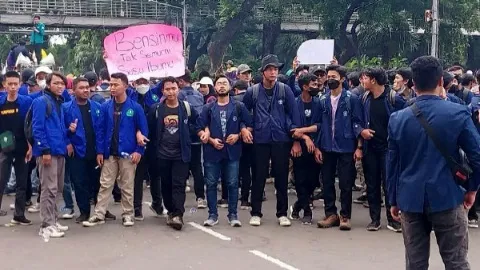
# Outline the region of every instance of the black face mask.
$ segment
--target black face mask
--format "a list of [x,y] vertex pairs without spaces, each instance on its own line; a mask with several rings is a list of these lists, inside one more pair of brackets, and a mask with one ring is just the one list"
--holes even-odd
[[327,82],[327,84],[330,90],[332,90],[337,89],[340,85],[340,81],[333,79],[329,79]]
[[309,94],[313,97],[317,96],[319,94],[320,90],[319,88],[314,88],[310,87],[309,92]]

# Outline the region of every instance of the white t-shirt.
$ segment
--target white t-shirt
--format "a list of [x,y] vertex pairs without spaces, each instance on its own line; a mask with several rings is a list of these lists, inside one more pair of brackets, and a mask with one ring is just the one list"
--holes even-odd
[[335,123],[335,117],[338,106],[339,101],[341,94],[340,94],[336,96],[330,95],[332,110],[332,141],[334,137]]

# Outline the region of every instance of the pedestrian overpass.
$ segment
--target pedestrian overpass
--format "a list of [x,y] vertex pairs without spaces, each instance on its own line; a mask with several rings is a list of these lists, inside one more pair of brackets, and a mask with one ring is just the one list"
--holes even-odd
[[[23,27],[31,27],[33,15],[40,15],[43,23],[50,28],[70,29],[74,28],[95,29],[116,29],[134,25],[152,23],[164,23],[182,28],[183,12],[182,0],[178,6],[168,4],[164,1],[148,0],[0,0],[0,31],[6,31]],[[285,10],[281,27],[283,32],[318,32],[320,27],[320,16],[309,13],[305,13],[297,6],[288,6]],[[205,17],[209,16],[218,17],[216,10],[207,6],[194,10],[187,7],[187,23],[194,17]],[[263,18],[263,6],[254,7],[255,18]]]

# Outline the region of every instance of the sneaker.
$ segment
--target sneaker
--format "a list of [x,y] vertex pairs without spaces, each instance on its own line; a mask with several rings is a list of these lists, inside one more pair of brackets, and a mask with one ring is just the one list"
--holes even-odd
[[241,204],[240,208],[242,209],[240,210],[249,210],[251,208],[251,204],[247,201],[242,201]]
[[366,201],[362,203],[363,207],[368,208],[369,208],[369,204],[368,201]]
[[15,210],[15,204],[10,204],[9,206],[10,210]]
[[61,211],[60,215],[62,219],[72,219],[75,215],[75,213],[73,209],[67,208],[62,208]]
[[74,220],[76,221],[74,222],[78,223],[82,223],[86,221],[88,221],[89,217],[90,216],[86,214],[82,214]]
[[0,211],[0,216],[6,216],[8,214],[7,211],[1,210]]
[[29,207],[33,205],[32,201],[27,201],[25,204],[26,207]]
[[59,231],[64,232],[68,231],[69,229],[69,227],[67,226],[61,225],[60,223],[56,222],[55,226]]
[[380,221],[372,221],[371,223],[367,225],[367,231],[379,231],[381,229],[381,225]]
[[320,191],[316,193],[315,193],[313,197],[311,198],[314,200],[318,200],[323,201],[324,199],[323,193],[324,192]]
[[137,221],[143,221],[144,219],[144,217],[142,211],[140,209],[136,209],[135,211],[135,215],[134,219]]
[[294,205],[291,205],[289,211],[290,209],[289,213],[290,212],[289,218],[292,220],[296,220],[300,219],[299,212],[299,211],[295,209]]
[[173,217],[169,214],[167,214],[167,217],[166,222],[167,226],[171,226],[173,223]]
[[363,203],[367,202],[367,195],[365,194],[363,194],[357,198],[353,200],[354,203],[359,204],[365,204]]
[[177,216],[171,219],[171,225],[170,225],[173,229],[177,230],[181,230],[183,226],[183,219],[181,217]]
[[400,223],[396,221],[390,221],[392,222],[388,222],[387,227],[390,230],[394,232],[400,233],[402,232],[402,228]]
[[132,227],[134,224],[134,219],[133,221],[132,217],[128,216],[126,216],[122,218],[123,226],[128,227]]
[[155,208],[153,208],[152,204],[153,206],[152,202],[146,202],[148,203],[144,203],[149,206],[149,208],[155,215],[155,217],[159,217],[164,216],[167,214],[165,213],[164,212],[163,206],[158,212]]
[[362,190],[364,188],[360,185],[355,184],[352,188],[352,191],[357,192]]
[[95,216],[91,216],[87,221],[82,222],[82,225],[85,227],[93,227],[97,225],[104,224],[105,222],[105,220],[103,220]]
[[328,228],[340,226],[340,220],[338,216],[339,215],[334,214],[324,218],[324,219],[318,222],[317,225],[320,228]]
[[197,208],[199,209],[203,209],[207,208],[207,202],[206,200],[202,198],[198,198],[197,201]]
[[350,231],[351,229],[351,223],[349,218],[344,217],[340,217],[340,222],[339,229],[343,231]]
[[185,192],[188,193],[191,191],[191,188],[188,186],[185,187]]
[[479,228],[478,220],[474,219],[472,219],[468,221],[468,227],[471,228]]
[[229,224],[233,227],[241,227],[242,225],[240,221],[239,221],[237,216],[232,216],[230,217],[229,218]]
[[273,184],[274,183],[274,179],[272,176],[271,178],[267,178],[266,180],[266,184]]
[[302,224],[305,225],[311,225],[312,223],[312,216],[306,215],[308,216],[304,216],[301,220]]
[[14,217],[11,221],[10,223],[16,225],[22,225],[27,226],[32,224],[32,221],[29,220],[24,216],[20,217]]
[[112,221],[116,220],[116,216],[111,213],[112,212],[106,211],[105,218],[106,221]]
[[279,225],[282,227],[287,227],[291,226],[291,222],[290,221],[286,216],[283,216],[278,218]]
[[45,228],[41,228],[39,234],[41,236],[45,239],[54,238],[59,238],[64,237],[65,233],[61,231],[59,231],[57,227],[53,226],[49,226]]
[[221,199],[217,201],[217,203],[218,207],[223,208],[228,208],[228,201],[224,199]]
[[261,224],[261,218],[257,216],[252,216],[249,222],[250,225],[253,226],[260,226]]
[[212,227],[217,224],[218,224],[218,218],[213,217],[209,217],[206,221],[204,221],[203,225],[206,227]]
[[35,204],[28,208],[27,211],[30,213],[36,213],[40,212],[40,207],[39,203],[35,203]]

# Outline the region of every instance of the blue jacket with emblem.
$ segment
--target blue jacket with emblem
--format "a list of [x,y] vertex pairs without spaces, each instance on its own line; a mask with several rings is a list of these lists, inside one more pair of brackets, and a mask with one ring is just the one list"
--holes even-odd
[[[317,142],[319,133],[321,129],[322,113],[322,109],[320,99],[319,97],[313,97],[311,101],[312,105],[311,112],[311,124],[307,124],[306,114],[303,101],[301,95],[296,98],[297,107],[299,112],[300,123],[299,127],[308,127],[313,125],[317,125],[317,133],[309,133],[308,135],[312,140],[315,144]],[[304,140],[301,140],[301,145],[304,152],[307,149]]]
[[[178,116],[179,130],[181,151],[182,161],[188,163],[191,159],[191,132],[193,136],[193,129],[199,130],[197,127],[198,113],[191,107],[191,113],[190,117],[188,117],[186,108],[184,102],[179,100],[179,109]],[[150,130],[155,133],[150,137],[154,142],[155,148],[158,156],[158,148],[161,138],[163,138],[164,124],[165,100],[160,103],[153,105],[150,109],[148,116],[148,125]]]
[[253,115],[254,127],[253,129],[254,143],[291,142],[291,130],[300,126],[300,120],[299,113],[292,90],[285,84],[285,97],[283,98],[279,97],[279,82],[276,82],[274,87],[272,101],[268,102],[268,98],[262,83],[261,83],[256,103],[253,98],[253,87],[250,87],[247,91],[243,99],[244,104],[249,111],[253,110]]
[[[55,97],[49,90],[45,90],[43,96],[46,98],[37,98],[32,101],[32,126],[34,143],[33,147],[33,156],[37,157],[48,154],[55,156],[66,156],[66,147],[68,143],[67,132],[65,125],[63,109],[61,105],[63,102],[63,97]],[[47,118],[47,101],[51,106],[51,113]]]
[[141,95],[136,91],[132,88],[127,89],[127,94],[130,98],[136,102],[142,101],[140,105],[141,105],[145,112],[146,113],[147,113],[150,107],[154,104],[160,102],[161,96],[162,98],[162,93],[160,88],[158,84],[153,87],[150,88],[148,92],[144,95],[142,100],[141,99]]
[[[140,131],[144,136],[148,136],[148,127],[145,113],[138,103],[127,97],[127,98],[122,107],[122,112],[120,117],[119,130],[119,136],[118,153],[125,152],[131,154],[135,152],[143,155],[145,148],[137,144],[136,136],[136,132]],[[110,148],[114,130],[114,99],[112,98],[101,105],[100,120],[100,128],[96,134],[98,147],[97,152],[99,154],[103,154],[104,158],[108,159],[110,155]]]
[[[424,130],[411,109],[405,109],[392,114],[389,122],[388,133],[387,176],[386,181],[389,200],[392,206],[398,206],[401,211],[417,213],[445,211],[457,207],[463,203],[465,189],[457,184],[453,176],[452,171],[445,159]],[[459,159],[459,147],[465,152],[473,172],[469,181],[468,191],[477,191],[480,185],[480,136],[475,128],[467,107],[443,100],[437,96],[431,95],[417,96],[416,104],[431,127],[437,135],[438,140],[445,147],[452,157]]]
[[[83,119],[79,106],[74,98],[73,100],[62,104],[64,115],[65,126],[67,130],[67,134],[69,141],[73,146],[75,151],[75,155],[82,158],[85,157],[86,151],[86,143],[87,143],[85,130],[84,126]],[[93,126],[92,128],[95,134],[96,142],[96,149],[95,153],[100,152],[98,151],[102,146],[98,134],[101,127],[101,105],[94,101],[89,100],[88,102],[90,106],[90,113],[92,121]],[[78,119],[76,133],[71,133],[68,129],[71,123],[72,123],[76,120],[74,119]]]
[[203,145],[204,155],[203,153],[204,161],[209,162],[218,162],[225,158],[231,161],[236,161],[240,160],[242,149],[242,142],[240,138],[233,146],[225,142],[227,137],[232,134],[239,134],[243,127],[252,127],[252,119],[250,114],[243,103],[235,100],[231,97],[230,101],[226,107],[226,117],[227,121],[226,126],[226,133],[225,138],[223,135],[220,112],[220,107],[217,102],[210,103],[203,107],[202,111],[197,121],[197,127],[202,130],[208,127],[210,131],[210,137],[224,141],[224,147],[221,151],[216,149],[209,143]]
[[331,90],[321,97],[321,126],[318,143],[317,144],[321,151],[343,153],[354,153],[357,146],[357,139],[363,129],[364,124],[362,107],[359,97],[347,90],[343,89],[338,101],[338,104],[335,116],[334,130],[335,134],[332,134],[332,117],[331,94]]

